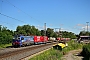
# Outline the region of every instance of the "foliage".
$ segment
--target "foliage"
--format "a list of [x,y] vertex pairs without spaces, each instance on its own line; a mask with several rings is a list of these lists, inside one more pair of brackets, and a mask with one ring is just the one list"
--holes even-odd
[[62,56],[63,55],[61,51],[60,50],[50,49],[51,50],[45,51],[46,52],[39,54],[41,55],[35,56],[36,57],[29,59],[32,60],[60,60],[60,59]]
[[8,44],[12,42],[13,35],[13,31],[12,31],[8,29],[6,28],[8,27],[4,27],[0,26],[0,45],[4,44]]
[[47,28],[46,35],[49,37],[53,37],[54,33],[53,29],[49,28]]
[[65,31],[62,31],[62,37],[67,38],[75,39],[76,37],[76,35],[74,33]]
[[[58,37],[62,37],[59,35],[61,34],[63,38],[69,38],[73,39],[77,38],[75,34],[71,32],[65,31],[54,32],[53,29],[49,28],[47,28],[46,35],[49,37],[56,37],[54,38]],[[44,32],[43,30],[42,32]]]
[[82,48],[84,44],[81,44],[73,40],[72,40],[68,42],[68,47],[64,48],[63,51],[65,54],[69,51],[72,50],[78,49],[82,49]]
[[85,57],[90,58],[90,43],[83,46],[82,54],[81,52],[81,54]]
[[85,31],[81,31],[79,34],[79,36],[90,36],[90,32],[88,31],[89,32]]
[[58,37],[56,33],[54,31],[53,36],[53,37],[57,38]]
[[41,30],[41,35],[44,36],[45,34],[44,35],[45,31],[43,30]]
[[37,28],[36,30],[35,26],[25,25],[21,26],[17,26],[16,30],[14,34],[18,34],[31,35],[41,35],[41,33]]
[[0,48],[5,48],[13,45],[10,43],[8,44],[2,44],[1,43]]

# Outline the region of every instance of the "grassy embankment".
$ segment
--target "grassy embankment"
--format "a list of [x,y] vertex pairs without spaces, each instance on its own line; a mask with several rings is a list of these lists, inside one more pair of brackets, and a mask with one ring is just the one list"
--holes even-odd
[[12,43],[8,43],[10,44],[0,44],[0,50],[1,48],[5,48],[13,45],[12,44]]
[[45,52],[38,55],[28,60],[60,60],[63,55],[63,52],[65,54],[71,50],[80,49],[82,48],[83,44],[80,44],[76,42],[73,40],[72,40],[68,42],[68,47],[66,47],[61,51],[58,49],[53,49],[53,48],[47,51],[45,51]]

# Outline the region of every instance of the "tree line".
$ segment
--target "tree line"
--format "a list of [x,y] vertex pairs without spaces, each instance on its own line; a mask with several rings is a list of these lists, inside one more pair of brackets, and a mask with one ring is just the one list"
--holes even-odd
[[[55,37],[55,38],[59,37],[68,38],[73,38],[71,39],[76,38],[78,38],[75,36],[77,35],[72,32],[64,31],[55,32],[54,29],[50,28],[47,28],[46,33],[46,35],[44,30],[40,30],[38,29],[34,26],[29,25],[17,26],[16,31],[11,30],[7,29],[8,28],[1,25],[0,26],[0,44],[6,44],[11,43],[14,36],[20,34],[24,35],[28,36],[26,35],[33,36],[35,35],[40,36],[44,36],[45,35],[49,37]],[[80,36],[82,34],[80,31]],[[90,34],[89,33],[89,35],[90,35]]]
[[88,31],[81,31],[79,34],[79,36],[90,36],[90,32]]
[[8,27],[2,27],[0,24],[0,45],[3,44],[8,44],[12,42],[13,35],[13,31],[8,29],[6,28]]

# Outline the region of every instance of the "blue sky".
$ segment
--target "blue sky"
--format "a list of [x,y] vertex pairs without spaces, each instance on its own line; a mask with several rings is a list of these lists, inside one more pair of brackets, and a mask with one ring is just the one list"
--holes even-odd
[[[23,25],[27,24],[36,26],[39,29],[45,29],[43,28],[44,24],[45,22],[47,27],[48,28],[61,28],[62,31],[70,31],[77,34],[81,31],[85,29],[86,31],[86,22],[89,22],[88,27],[90,32],[90,0],[0,0],[0,24],[7,27],[8,29],[15,30],[18,25],[22,26]],[[13,17],[15,19],[12,19]],[[11,16],[12,18],[10,18]],[[7,17],[8,16],[10,17]]]

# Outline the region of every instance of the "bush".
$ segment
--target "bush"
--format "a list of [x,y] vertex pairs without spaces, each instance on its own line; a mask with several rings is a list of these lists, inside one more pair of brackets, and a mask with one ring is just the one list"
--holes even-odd
[[68,51],[77,49],[81,49],[83,45],[84,44],[81,44],[73,40],[72,40],[68,42],[68,47],[66,47],[63,49],[63,53],[66,54]]
[[[10,34],[8,31],[3,32],[5,31],[1,32],[0,33],[0,45],[5,44],[7,44],[12,43],[13,36],[11,35]],[[8,32],[8,33],[7,34],[7,32]]]
[[69,43],[68,41],[69,46],[68,44],[68,48],[72,49],[71,50],[75,49],[79,49],[82,48],[83,44],[81,44],[73,40],[72,39]]
[[89,57],[90,59],[90,43],[88,44],[83,46],[83,49],[81,54],[85,57]]

